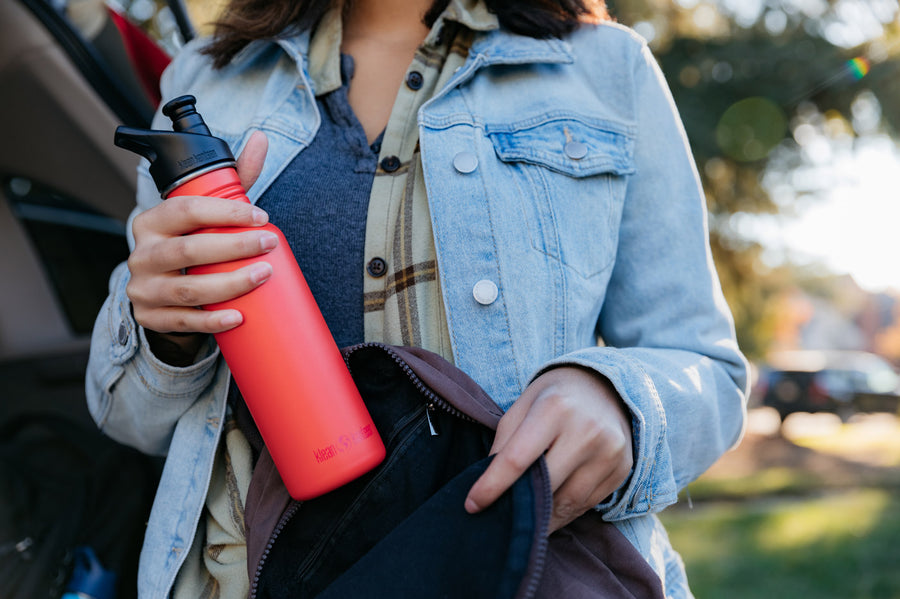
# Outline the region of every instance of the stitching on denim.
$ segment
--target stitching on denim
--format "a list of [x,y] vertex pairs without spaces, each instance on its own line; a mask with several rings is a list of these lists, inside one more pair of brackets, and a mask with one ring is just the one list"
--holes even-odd
[[[491,239],[494,271],[501,290],[498,298],[502,305],[502,313],[505,324],[506,341],[509,346],[515,373],[515,382],[517,391],[521,392],[522,377],[512,338],[512,331],[509,319],[509,312],[506,306],[506,298],[503,292],[503,279],[499,263],[499,249],[496,242],[497,236],[490,204],[488,190],[485,186],[485,178],[479,171],[478,175],[481,189],[481,204],[487,212],[489,228],[491,235]],[[463,94],[461,98],[464,105],[472,112],[465,96]],[[479,129],[473,127],[471,131],[474,138]],[[473,142],[473,147],[478,150],[477,138]]]
[[[567,262],[562,255],[562,249],[559,242],[558,229],[556,216],[552,208],[552,202],[550,202],[551,223],[557,243],[557,253],[555,254],[542,247],[537,247],[532,239],[531,244],[533,249],[547,256],[572,273],[585,280],[590,280],[606,273],[614,262],[615,252],[615,245],[610,243],[609,254],[609,259],[600,266],[593,272],[584,272]],[[532,182],[534,178],[530,173],[532,170],[536,170],[537,175],[541,180],[539,184],[543,189],[546,197],[552,197],[551,186],[546,178],[543,170],[527,169],[522,169],[523,174]],[[607,185],[611,186],[611,182],[607,179]],[[606,223],[613,217],[609,216]],[[609,212],[612,213],[611,207]]]

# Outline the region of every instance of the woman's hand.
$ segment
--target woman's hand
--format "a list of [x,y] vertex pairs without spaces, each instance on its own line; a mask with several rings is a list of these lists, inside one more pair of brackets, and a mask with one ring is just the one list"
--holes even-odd
[[495,456],[488,468],[470,490],[465,505],[467,512],[474,513],[490,505],[504,492],[545,452],[553,493],[553,511],[550,524],[550,533],[564,526],[613,493],[629,476],[633,464],[632,435],[629,414],[611,383],[597,373],[578,367],[558,367],[546,372],[533,381],[501,419],[491,451]]
[[[242,315],[236,310],[197,310],[198,306],[224,301],[242,295],[261,284],[271,276],[271,266],[267,263],[258,263],[230,273],[199,275],[181,274],[186,267],[258,256],[272,250],[278,242],[275,235],[262,229],[232,234],[187,234],[201,228],[228,226],[258,227],[268,222],[268,215],[262,210],[242,202],[218,198],[183,196],[169,199],[135,217],[132,228],[136,244],[127,261],[131,276],[126,291],[132,303],[135,320],[148,331],[182,334],[161,336],[166,344],[174,343],[189,353],[199,347],[203,337],[194,335],[185,337],[183,333],[218,333],[232,328],[242,323]],[[252,135],[237,162],[237,170],[244,188],[248,188],[258,177],[268,149],[265,134],[257,132]]]

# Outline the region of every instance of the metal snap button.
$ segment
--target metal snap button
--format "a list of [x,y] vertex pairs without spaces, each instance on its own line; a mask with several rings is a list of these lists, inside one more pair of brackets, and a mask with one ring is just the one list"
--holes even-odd
[[477,282],[473,288],[473,296],[478,303],[484,305],[490,305],[497,299],[499,292],[497,285],[492,281],[485,279]]
[[459,172],[463,174],[467,174],[475,171],[478,165],[478,160],[474,153],[465,151],[456,154],[453,160],[453,167]]
[[127,325],[123,322],[118,326],[117,336],[117,340],[119,344],[124,346],[127,342],[129,337]]
[[586,144],[578,141],[570,141],[565,145],[564,150],[565,154],[571,159],[575,160],[579,160],[585,157],[588,153],[588,148]]

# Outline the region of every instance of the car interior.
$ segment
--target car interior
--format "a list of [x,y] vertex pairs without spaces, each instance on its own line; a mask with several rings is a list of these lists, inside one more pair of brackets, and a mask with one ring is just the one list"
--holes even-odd
[[[103,56],[123,57],[125,52],[110,50],[102,54],[64,16],[44,0],[17,0],[0,5],[0,91],[0,128],[6,141],[0,149],[0,215],[3,293],[0,299],[0,361],[83,348],[106,289],[107,272],[126,255],[123,226],[133,204],[136,157],[112,145],[112,133],[118,124],[146,126],[153,114],[153,99],[138,89],[132,69],[112,67]],[[126,72],[132,81],[117,75]]]
[[[125,223],[134,203],[136,155],[113,146],[113,134],[118,125],[148,127],[159,98],[158,79],[170,56],[121,12],[111,9],[101,0],[3,0],[0,9],[0,167],[0,427],[25,416],[36,418],[50,415],[79,428],[97,454],[120,451],[116,444],[101,434],[88,414],[84,393],[84,377],[92,326],[107,292],[108,278],[113,268],[127,257]],[[7,561],[10,555],[34,542],[0,537],[0,561]],[[192,34],[181,0],[170,0],[169,7],[179,18],[183,36]],[[46,589],[36,596],[24,590],[7,596],[0,569],[0,597],[47,597]],[[151,476],[158,475],[158,462],[149,458]],[[9,499],[0,492],[0,502]],[[119,597],[131,596],[127,589]]]

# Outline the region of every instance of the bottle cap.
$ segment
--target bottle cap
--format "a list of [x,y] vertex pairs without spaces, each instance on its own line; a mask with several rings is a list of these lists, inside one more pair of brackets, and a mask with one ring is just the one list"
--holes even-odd
[[195,109],[195,96],[186,95],[175,98],[163,107],[162,112],[173,121],[173,131],[162,131],[121,126],[116,129],[114,143],[118,146],[138,154],[150,161],[149,171],[158,189],[163,195],[186,179],[222,166],[234,166],[235,159],[227,143],[211,134],[202,117]]

